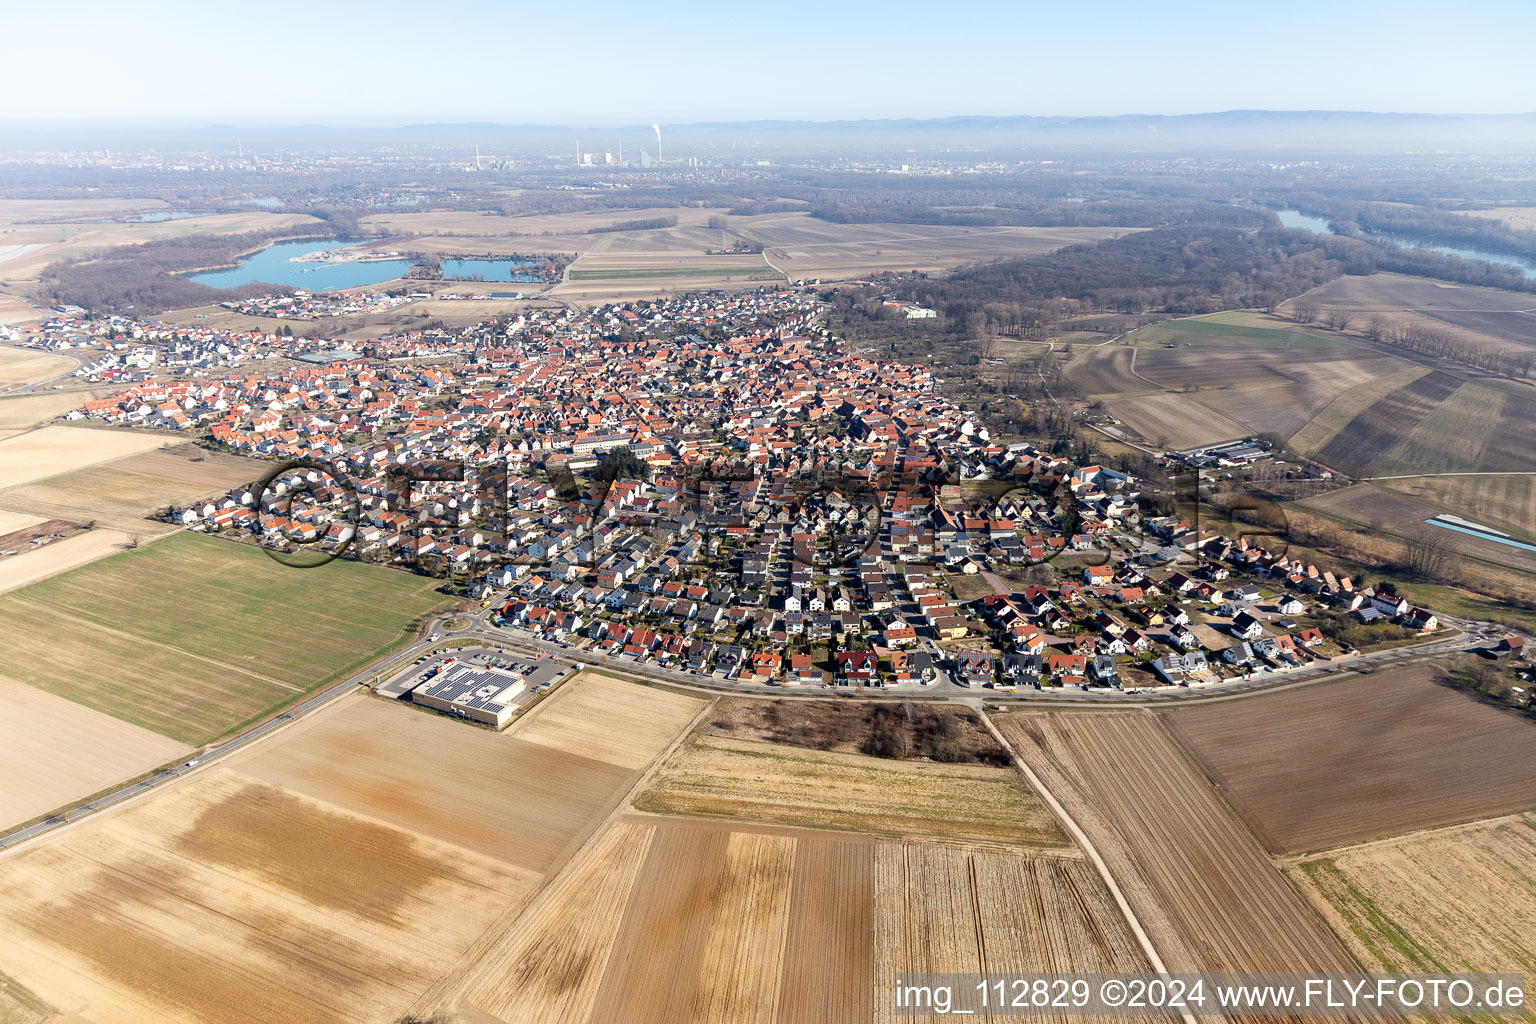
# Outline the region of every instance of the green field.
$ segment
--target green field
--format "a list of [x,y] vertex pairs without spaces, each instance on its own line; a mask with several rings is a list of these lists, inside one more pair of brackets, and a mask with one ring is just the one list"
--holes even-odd
[[1331,338],[1295,329],[1280,327],[1258,327],[1244,322],[1253,319],[1257,315],[1243,312],[1225,312],[1197,318],[1167,321],[1141,328],[1125,339],[1133,347],[1147,348],[1189,344],[1193,346],[1216,344],[1245,347],[1296,349],[1326,349],[1343,347],[1345,343]]
[[155,543],[87,565],[0,597],[0,615],[7,627],[0,637],[0,663],[8,676],[194,746],[219,737],[364,666],[405,641],[419,622],[449,604],[426,578],[340,560],[316,569],[288,569],[254,548],[182,532]]

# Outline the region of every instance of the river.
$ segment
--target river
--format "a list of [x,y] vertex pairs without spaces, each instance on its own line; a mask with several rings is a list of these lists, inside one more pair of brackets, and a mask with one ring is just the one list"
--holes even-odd
[[[1370,237],[1390,242],[1404,248],[1420,249],[1470,260],[1479,260],[1519,270],[1528,279],[1536,279],[1536,262],[1514,257],[1465,248],[1442,245],[1400,235],[1378,232],[1370,232]],[[1305,214],[1298,210],[1273,210],[1284,227],[1309,231],[1315,234],[1332,234],[1330,222],[1325,219]]]

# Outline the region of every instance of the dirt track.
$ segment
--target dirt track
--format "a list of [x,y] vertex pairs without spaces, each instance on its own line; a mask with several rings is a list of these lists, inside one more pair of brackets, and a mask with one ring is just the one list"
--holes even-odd
[[1350,972],[1359,968],[1315,913],[1302,901],[1150,713],[1042,713],[1018,712],[995,717],[998,727],[1083,828],[1102,855],[1171,971],[1240,972]]

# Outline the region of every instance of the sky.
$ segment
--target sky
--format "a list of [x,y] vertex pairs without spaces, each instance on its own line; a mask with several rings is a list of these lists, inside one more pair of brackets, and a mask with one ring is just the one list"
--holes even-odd
[[5,120],[40,122],[272,125],[379,125],[471,121],[578,126],[774,119],[815,120],[972,115],[1176,114],[1235,109],[1299,109],[1491,113],[1536,112],[1536,66],[1528,50],[1536,34],[1536,2],[1473,0],[1456,4],[1335,0],[1267,4],[1236,2],[914,2],[643,3],[588,0],[578,5],[461,0],[447,4],[377,0],[268,0],[242,4],[153,0],[9,5],[0,53],[10,91]]

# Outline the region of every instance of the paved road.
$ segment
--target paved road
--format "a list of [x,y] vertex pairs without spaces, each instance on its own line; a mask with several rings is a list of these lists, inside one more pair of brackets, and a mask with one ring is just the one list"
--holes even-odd
[[28,827],[0,836],[0,850],[5,850],[79,820],[96,812],[143,794],[210,765],[259,740],[351,692],[381,672],[391,671],[403,659],[412,659],[435,645],[423,639],[369,669],[313,695],[287,711],[254,727],[241,735],[210,748],[187,762],[116,790]]
[[208,750],[185,763],[123,787],[37,824],[0,836],[0,850],[9,849],[199,771],[264,738],[367,683],[399,671],[423,653],[469,644],[491,645],[529,656],[549,656],[566,664],[607,668],[645,679],[716,695],[721,693],[794,700],[825,699],[829,696],[867,700],[915,699],[961,703],[978,709],[982,701],[994,704],[1036,704],[1064,707],[1110,706],[1129,707],[1236,699],[1260,690],[1276,691],[1323,682],[1345,673],[1368,671],[1390,664],[1410,663],[1484,645],[1492,624],[1443,617],[1460,634],[1443,640],[1309,665],[1299,669],[1195,689],[1139,694],[1058,690],[1028,690],[1018,693],[961,686],[942,671],[936,683],[913,688],[873,688],[862,693],[850,687],[791,687],[743,682],[636,662],[536,638],[520,630],[496,627],[490,622],[501,600],[475,612],[463,628],[451,631],[445,627],[465,614],[449,614],[435,621],[430,634],[371,667],[312,696],[282,714]]

